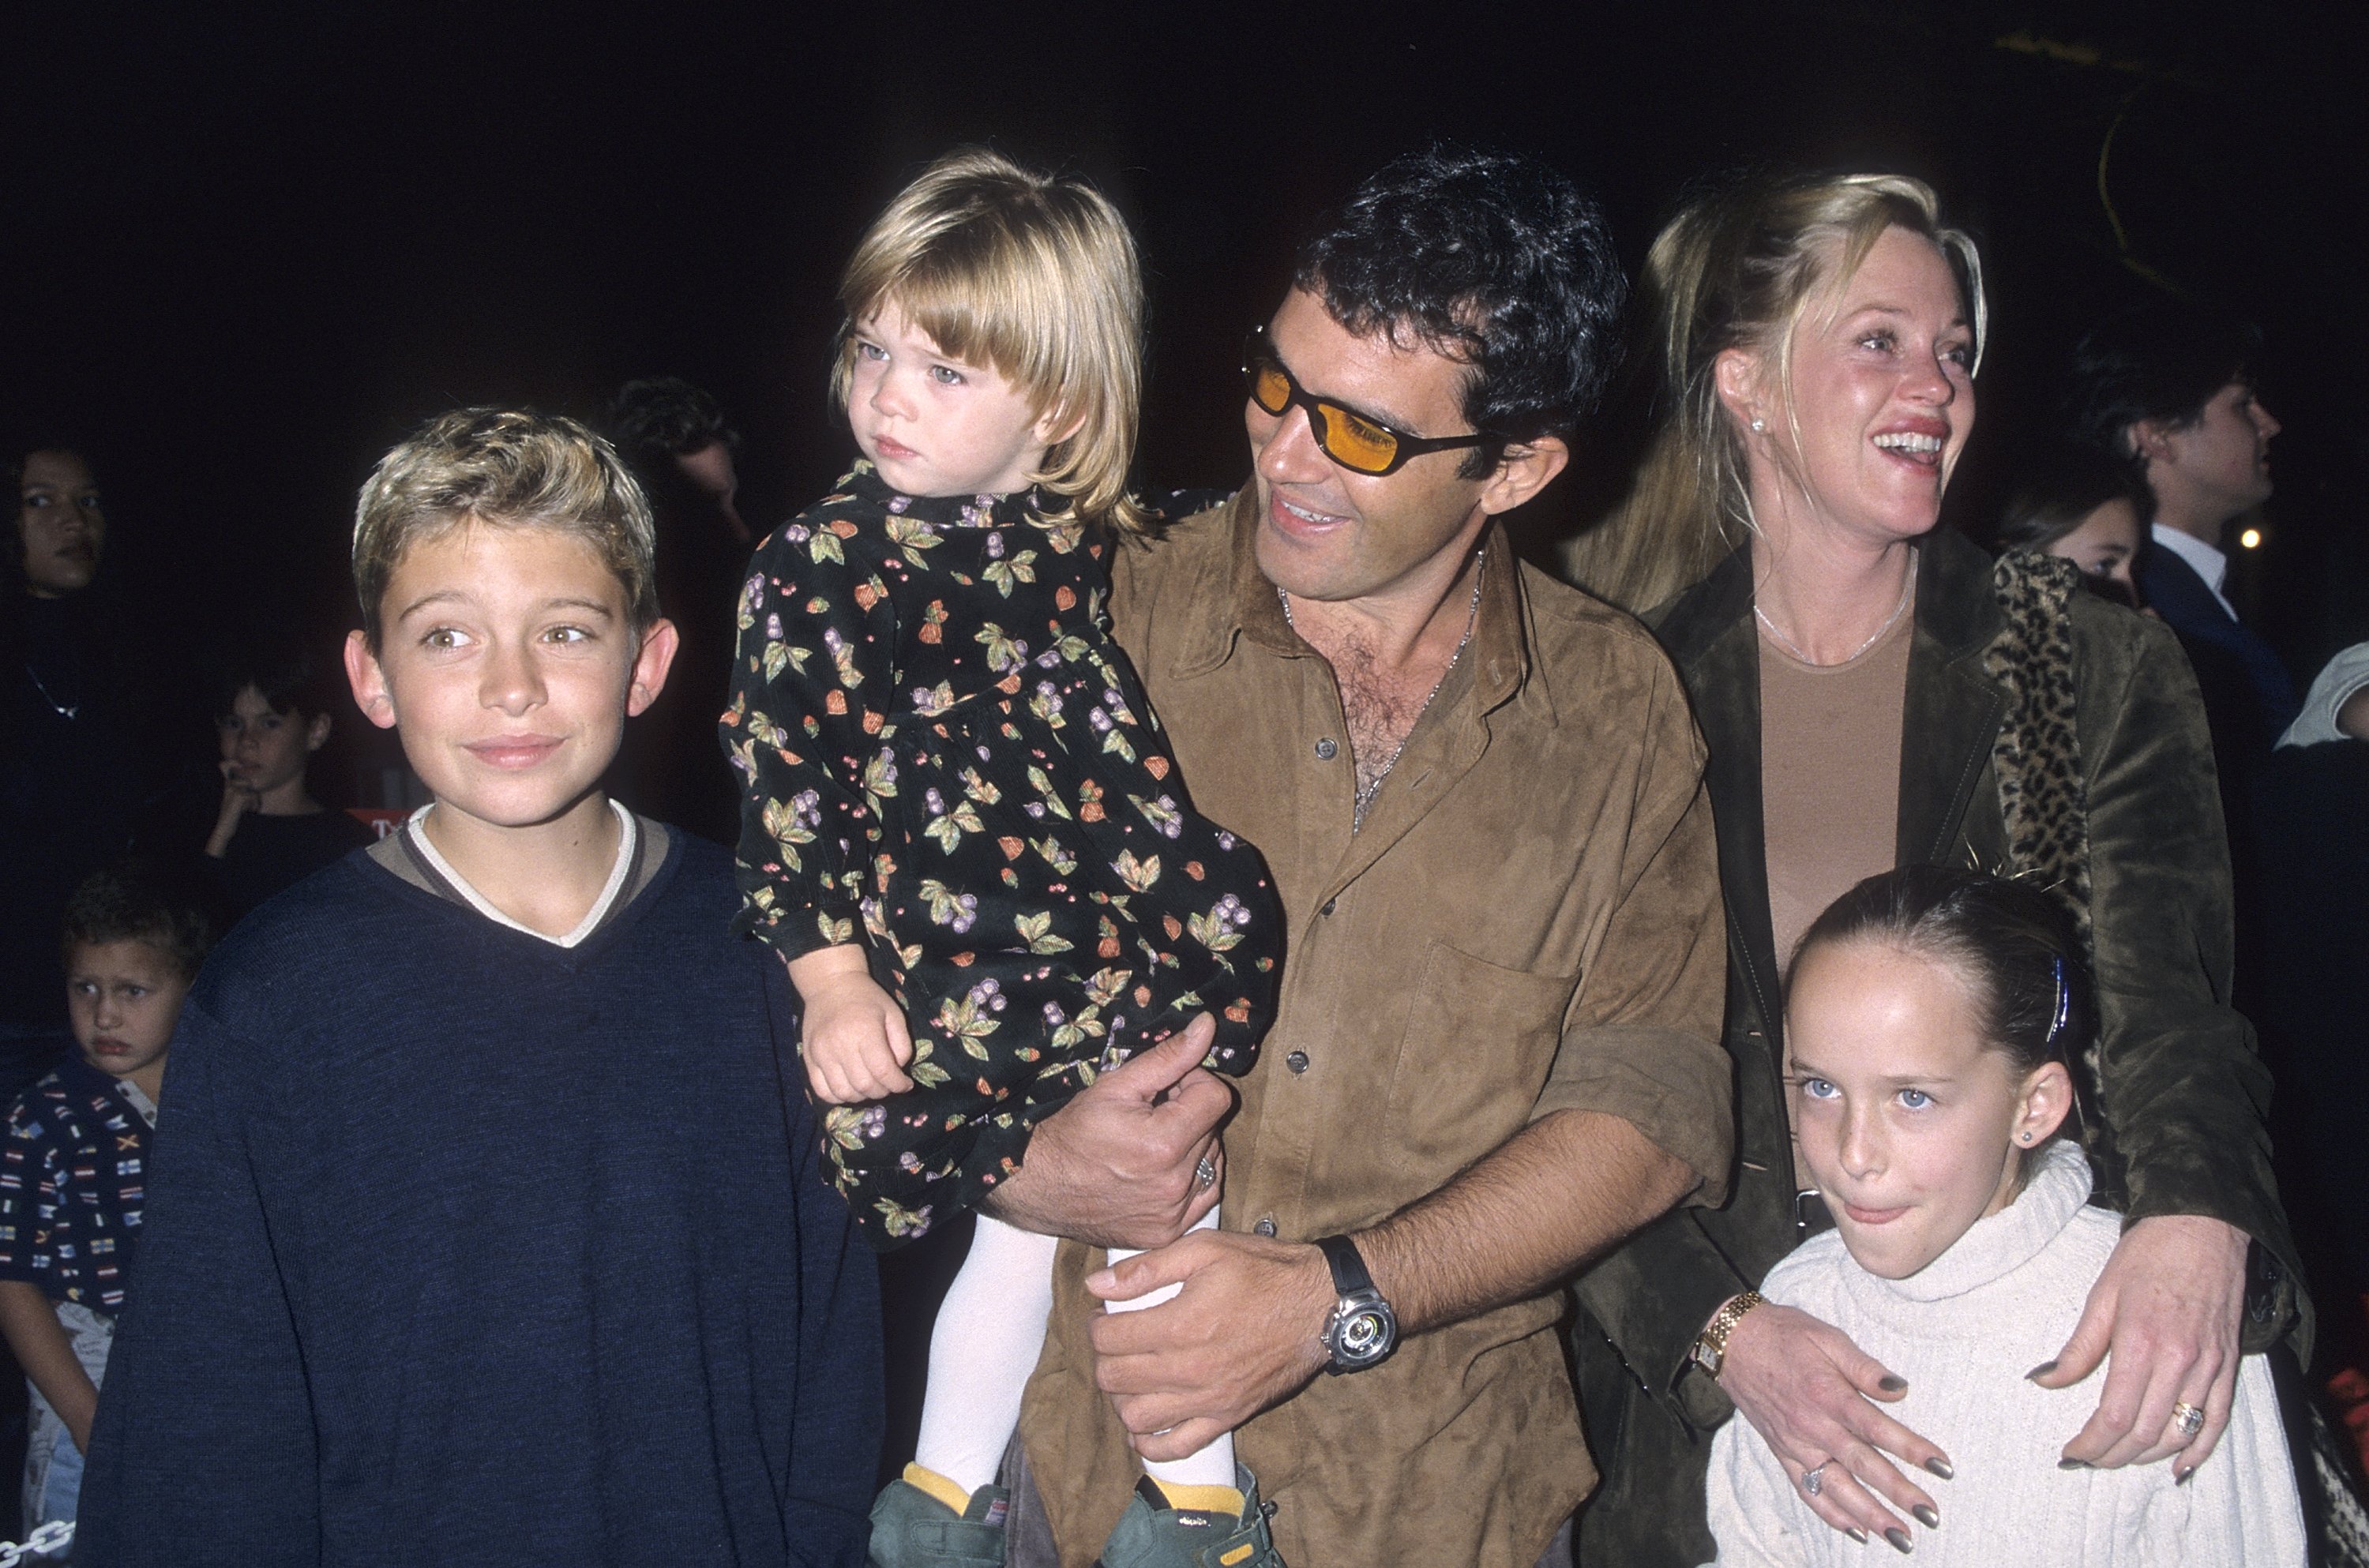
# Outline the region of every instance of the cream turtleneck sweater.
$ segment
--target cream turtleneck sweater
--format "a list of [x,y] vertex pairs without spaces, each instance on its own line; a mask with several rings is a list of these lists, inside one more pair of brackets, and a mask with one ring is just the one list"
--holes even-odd
[[[2105,1369],[2066,1390],[2043,1391],[2024,1375],[2060,1352],[2122,1231],[2116,1214],[2087,1206],[2091,1173],[2078,1149],[2067,1140],[2046,1150],[2023,1192],[2007,1209],[1979,1221],[1941,1256],[1907,1280],[1883,1280],[1860,1267],[1832,1230],[1807,1242],[1771,1271],[1762,1294],[1833,1324],[1910,1386],[1889,1413],[1940,1447],[1954,1463],[1954,1481],[1917,1478],[1940,1506],[1940,1528],[1908,1525],[1919,1564],[2166,1565],[2301,1568],[2306,1557],[2301,1514],[2271,1378],[2260,1356],[2242,1361],[2232,1419],[2215,1451],[2187,1485],[2174,1485],[2169,1461],[2111,1471],[2060,1471],[2059,1453],[2096,1409]],[[1749,1423],[1733,1419],[1714,1437],[1707,1502],[1720,1564],[1864,1565],[1894,1559],[1883,1539],[1859,1544],[1817,1518]]]

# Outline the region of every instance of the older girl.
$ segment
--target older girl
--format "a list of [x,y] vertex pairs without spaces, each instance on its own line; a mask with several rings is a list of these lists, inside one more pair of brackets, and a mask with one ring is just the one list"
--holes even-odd
[[[2092,1174],[2077,1143],[2061,1136],[2074,1103],[2070,1068],[2094,1035],[2096,999],[2064,907],[2037,889],[1946,868],[1914,865],[1861,882],[1812,924],[1793,962],[1787,1007],[1794,1118],[1803,1161],[1836,1224],[1772,1269],[1762,1294],[1835,1325],[1907,1382],[1895,1413],[1945,1444],[1954,1459],[1940,1509],[1919,1508],[1919,1562],[2295,1566],[2306,1560],[2301,1512],[2269,1370],[2259,1355],[2242,1360],[2214,1461],[2192,1475],[2165,1462],[2108,1470],[2059,1459],[2085,1418],[2096,1372],[2069,1388],[2044,1388],[2029,1374],[2045,1371],[2120,1241],[2121,1217],[2089,1204]],[[1791,1468],[1748,1424],[1734,1422],[1715,1439],[1707,1505],[1722,1564],[1854,1563],[1864,1560],[1810,1509],[1839,1465]],[[2175,1403],[2173,1425],[2202,1427],[2203,1408]],[[1906,1525],[1883,1532],[1902,1552],[1913,1546]]]

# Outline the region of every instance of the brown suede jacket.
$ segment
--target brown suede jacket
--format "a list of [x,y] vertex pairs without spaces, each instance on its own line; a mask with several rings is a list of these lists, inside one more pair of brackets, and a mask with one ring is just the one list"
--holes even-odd
[[[2232,959],[2231,876],[2209,738],[2194,679],[2169,628],[2083,592],[2071,601],[2079,747],[2088,803],[2095,956],[2103,1018],[2100,1082],[2082,1084],[2100,1198],[2130,1217],[2199,1214],[2224,1219],[2256,1241],[2244,1346],[2255,1352],[2291,1332],[2306,1357],[2311,1323],[2272,1173],[2264,1119],[2271,1086],[2249,1024],[2228,1005]],[[1711,1432],[1733,1408],[1688,1353],[1722,1300],[1753,1285],[1800,1242],[1782,1085],[1781,989],[1770,926],[1761,818],[1759,681],[1748,548],[1649,618],[1686,684],[1707,747],[1730,936],[1725,1044],[1735,1066],[1739,1166],[1725,1207],[1680,1208],[1646,1229],[1582,1277],[1574,1346],[1589,1436],[1607,1481],[1582,1519],[1582,1562],[1695,1563],[1710,1559],[1700,1484]],[[2008,848],[1992,756],[2008,698],[1984,670],[1984,653],[2006,624],[1992,591],[1989,556],[1946,530],[1922,548],[1904,724],[1897,860],[1997,868]]]

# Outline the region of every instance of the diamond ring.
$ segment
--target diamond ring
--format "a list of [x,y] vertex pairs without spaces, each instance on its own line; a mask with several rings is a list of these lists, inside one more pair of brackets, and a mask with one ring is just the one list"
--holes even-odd
[[2181,1401],[2174,1405],[2171,1414],[2173,1424],[2182,1436],[2192,1438],[2200,1433],[2205,1420],[2204,1412],[2197,1405]]
[[1198,1190],[1207,1190],[1218,1181],[1218,1171],[1214,1155],[1204,1155],[1196,1164],[1195,1173]]
[[1802,1490],[1809,1495],[1814,1497],[1821,1494],[1823,1484],[1823,1472],[1825,1466],[1824,1462],[1820,1466],[1805,1471],[1802,1479]]

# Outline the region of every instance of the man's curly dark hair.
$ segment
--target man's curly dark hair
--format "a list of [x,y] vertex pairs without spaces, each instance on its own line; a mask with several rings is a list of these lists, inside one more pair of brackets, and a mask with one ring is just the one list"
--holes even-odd
[[1504,447],[1551,436],[1568,438],[1596,405],[1617,362],[1619,324],[1628,288],[1600,209],[1562,174],[1531,157],[1438,143],[1396,159],[1362,183],[1299,251],[1293,284],[1321,297],[1330,315],[1351,333],[1406,335],[1471,367],[1461,406],[1473,429],[1501,439],[1467,457],[1463,477],[1485,475],[1502,458]]
[[727,421],[716,400],[703,389],[678,377],[656,377],[627,382],[613,398],[609,421],[610,434],[630,462],[639,464],[692,453],[716,443],[737,450],[740,438]]

